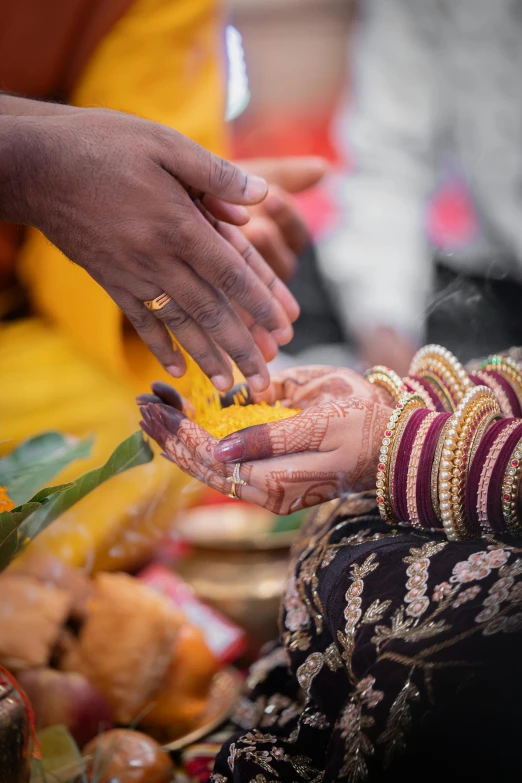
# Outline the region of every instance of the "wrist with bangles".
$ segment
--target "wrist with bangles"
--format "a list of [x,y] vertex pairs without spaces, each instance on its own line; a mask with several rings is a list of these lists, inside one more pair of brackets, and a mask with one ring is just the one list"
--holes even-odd
[[514,359],[499,355],[490,357],[470,376],[454,356],[444,348],[431,345],[421,349],[413,359],[408,376],[402,379],[390,369],[382,366],[372,368],[364,375],[370,383],[384,387],[397,403],[384,434],[379,455],[377,478],[377,502],[382,518],[390,524],[405,523],[419,529],[442,530],[451,541],[465,540],[485,534],[498,533],[522,537],[522,520],[519,516],[522,475],[522,374]]

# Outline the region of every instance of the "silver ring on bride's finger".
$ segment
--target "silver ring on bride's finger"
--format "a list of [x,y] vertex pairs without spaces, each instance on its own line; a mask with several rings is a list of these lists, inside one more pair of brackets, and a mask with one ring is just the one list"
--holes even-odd
[[242,479],[240,475],[241,463],[236,463],[234,467],[233,473],[232,476],[232,481],[233,483],[242,485],[247,486],[247,482]]

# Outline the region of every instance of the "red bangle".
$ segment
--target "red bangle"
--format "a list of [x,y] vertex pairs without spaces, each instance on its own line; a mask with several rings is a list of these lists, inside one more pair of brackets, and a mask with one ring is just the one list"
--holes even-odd
[[491,526],[495,531],[500,533],[505,532],[505,526],[502,508],[502,499],[501,492],[504,476],[508,462],[515,447],[522,436],[522,422],[509,436],[501,449],[492,471],[488,489],[487,504],[488,520]]
[[[476,385],[484,385],[490,388],[495,395],[500,405],[503,415],[509,417],[514,417],[513,403],[516,402],[516,395],[510,396],[503,384],[496,378],[492,374],[485,371],[477,371],[477,373],[468,376]],[[505,381],[505,385],[509,386],[509,382]]]
[[[441,415],[436,412],[429,412],[419,426],[411,451],[408,468],[406,493],[407,497],[408,519],[411,525],[416,528],[422,528],[417,501],[417,491],[419,479],[419,466],[422,450],[431,426],[436,418]],[[431,487],[427,486],[429,492]]]
[[[440,399],[433,391],[429,382],[420,376],[409,376],[403,379],[403,382],[407,389],[422,396],[426,403],[429,409],[440,412],[444,412],[444,407]],[[427,404],[429,400],[430,405]]]
[[509,379],[500,373],[494,370],[482,370],[481,373],[491,377],[503,390],[509,402],[512,412],[512,416],[518,418],[522,417],[522,409],[516,392]]
[[410,416],[400,442],[397,453],[394,476],[393,495],[395,512],[398,519],[405,522],[409,521],[407,501],[407,481],[408,471],[412,449],[417,433],[423,421],[430,412],[424,408],[420,410],[414,410]]
[[494,422],[485,434],[480,443],[471,464],[466,488],[465,503],[466,515],[468,519],[470,528],[476,533],[480,533],[481,528],[480,525],[477,506],[479,486],[482,472],[488,456],[497,438],[502,432],[508,426],[513,422],[512,418]]
[[[419,465],[417,484],[417,504],[419,511],[419,519],[422,527],[427,529],[440,528],[441,525],[433,506],[431,489],[432,473],[436,451],[443,428],[451,417],[450,413],[440,413],[431,425],[422,449]],[[437,475],[436,478],[438,490]]]

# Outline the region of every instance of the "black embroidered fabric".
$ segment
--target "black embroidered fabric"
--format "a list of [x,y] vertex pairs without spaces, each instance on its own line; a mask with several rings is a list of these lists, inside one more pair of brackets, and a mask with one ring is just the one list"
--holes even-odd
[[217,757],[212,783],[248,783],[320,781],[408,781],[515,780],[522,772],[522,547],[512,540],[488,538],[477,541],[450,543],[437,534],[423,535],[404,528],[391,529],[380,520],[372,492],[323,505],[308,520],[292,556],[290,576],[281,610],[281,637],[252,668],[247,683],[248,690],[235,715],[236,731]]

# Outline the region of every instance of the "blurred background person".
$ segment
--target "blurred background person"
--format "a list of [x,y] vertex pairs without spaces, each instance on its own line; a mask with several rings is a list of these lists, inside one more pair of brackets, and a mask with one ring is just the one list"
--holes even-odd
[[442,343],[465,360],[521,343],[522,247],[522,104],[520,86],[522,71],[522,2],[507,0],[490,3],[485,0],[361,0],[349,63],[350,82],[337,128],[337,141],[351,169],[338,179],[333,194],[341,214],[341,223],[322,247],[321,264],[345,334],[351,335],[365,364],[387,363],[400,372],[406,371],[413,351],[424,341]]

